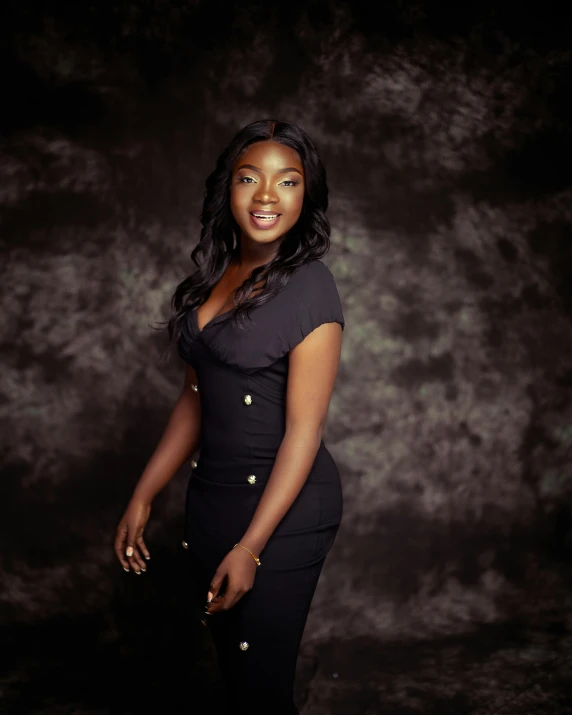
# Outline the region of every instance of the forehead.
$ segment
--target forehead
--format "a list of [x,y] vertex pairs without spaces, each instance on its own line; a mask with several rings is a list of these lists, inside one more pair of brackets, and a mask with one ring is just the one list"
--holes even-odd
[[236,170],[241,164],[246,163],[252,164],[268,172],[277,171],[286,167],[293,167],[303,171],[303,166],[298,152],[291,148],[280,143],[272,141],[261,141],[248,146],[238,157],[233,168]]

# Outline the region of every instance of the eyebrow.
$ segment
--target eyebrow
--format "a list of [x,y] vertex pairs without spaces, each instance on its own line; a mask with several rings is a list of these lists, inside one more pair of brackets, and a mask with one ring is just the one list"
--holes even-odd
[[[293,167],[289,167],[285,168],[282,168],[275,173],[280,174],[290,172],[296,172],[302,175],[302,173],[297,168]],[[249,164],[244,164],[238,167],[237,171],[244,168],[250,169],[259,173],[263,173],[261,169],[253,165]]]

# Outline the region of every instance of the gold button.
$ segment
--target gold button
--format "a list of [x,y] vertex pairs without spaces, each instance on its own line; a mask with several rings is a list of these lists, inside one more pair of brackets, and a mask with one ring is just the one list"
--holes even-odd
[[247,405],[251,405],[252,403],[252,399],[251,395],[248,395],[248,394],[244,396],[244,403]]
[[192,459],[191,464],[192,469],[196,469],[198,465],[198,462]]
[[199,388],[198,389],[198,384],[192,384],[191,386],[194,391],[197,392],[198,392]]
[[183,540],[182,543],[183,548],[188,549],[189,547],[187,542]]
[[247,478],[248,483],[252,485],[254,485],[256,482],[256,476],[254,475],[249,475]]
[[241,642],[240,642],[239,646],[242,651],[246,651],[249,647],[249,643],[245,641]]

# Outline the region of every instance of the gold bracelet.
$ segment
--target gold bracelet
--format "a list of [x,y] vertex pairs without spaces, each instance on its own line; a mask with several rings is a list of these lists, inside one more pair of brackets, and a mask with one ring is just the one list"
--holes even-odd
[[258,566],[262,565],[261,564],[260,559],[256,556],[246,547],[245,548],[242,544],[236,543],[233,548],[236,548],[236,546],[239,546],[244,549],[248,551]]

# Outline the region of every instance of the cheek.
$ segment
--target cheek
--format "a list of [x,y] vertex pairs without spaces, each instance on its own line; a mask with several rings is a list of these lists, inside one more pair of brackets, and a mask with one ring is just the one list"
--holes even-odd
[[230,196],[230,205],[231,211],[236,219],[236,213],[241,212],[244,208],[245,203],[243,198],[241,196],[240,192],[232,191],[231,189]]
[[288,212],[291,216],[295,216],[297,217],[301,214],[303,206],[304,200],[304,193],[300,193],[295,195],[290,195],[287,202]]

